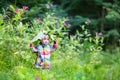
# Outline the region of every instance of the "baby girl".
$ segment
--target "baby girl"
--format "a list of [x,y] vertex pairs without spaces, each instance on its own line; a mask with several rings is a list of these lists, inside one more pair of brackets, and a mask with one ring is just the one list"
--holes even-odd
[[35,68],[43,67],[41,68],[43,69],[49,69],[51,65],[50,60],[50,58],[52,50],[57,48],[57,43],[55,40],[53,45],[52,47],[49,43],[49,36],[48,35],[44,35],[44,37],[41,41],[38,46],[34,47],[31,42],[30,45],[30,46],[35,53],[36,51],[37,57],[35,64]]

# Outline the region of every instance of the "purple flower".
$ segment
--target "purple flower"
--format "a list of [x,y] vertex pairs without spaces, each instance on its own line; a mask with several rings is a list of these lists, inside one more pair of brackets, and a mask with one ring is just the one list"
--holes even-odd
[[98,35],[101,37],[103,37],[101,36],[103,35],[101,31]]
[[28,6],[22,6],[22,9],[27,10],[29,9]]
[[68,28],[72,27],[71,26],[71,24],[67,24],[66,22],[63,23],[65,27],[66,26]]
[[37,21],[40,22],[43,20],[41,18],[37,18]]
[[62,23],[65,25],[63,26],[67,26],[66,22]]
[[35,22],[36,21],[40,23],[42,20],[41,18],[35,18]]
[[16,8],[15,13],[18,13],[19,12],[19,8]]
[[103,36],[102,32],[99,32],[101,33],[96,32],[96,36],[102,37]]
[[70,28],[71,26],[71,24],[69,24],[68,23],[67,28]]

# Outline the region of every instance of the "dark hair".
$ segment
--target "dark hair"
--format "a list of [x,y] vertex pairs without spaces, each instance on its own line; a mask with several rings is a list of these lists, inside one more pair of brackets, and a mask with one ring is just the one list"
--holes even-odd
[[42,45],[42,41],[40,41],[39,44]]

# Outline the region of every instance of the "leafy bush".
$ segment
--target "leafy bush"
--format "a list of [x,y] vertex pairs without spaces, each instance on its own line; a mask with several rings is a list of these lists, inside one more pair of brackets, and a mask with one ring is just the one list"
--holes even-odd
[[[19,8],[12,5],[10,5],[10,10],[6,10],[5,13],[9,13],[10,15],[5,14],[1,14],[0,17],[0,46],[1,44],[0,48],[0,79],[5,80],[36,80],[36,78],[39,78],[43,80],[50,80],[48,79],[54,80],[58,79],[59,80],[79,80],[77,79],[83,80],[87,80],[85,79],[91,80],[95,80],[102,79],[100,80],[109,79],[119,79],[119,70],[120,72],[119,65],[119,58],[120,52],[119,54],[119,49],[115,50],[116,55],[108,55],[109,52],[103,52],[102,49],[103,43],[104,37],[103,39],[102,33],[97,33],[94,35],[89,33],[89,30],[85,28],[84,24],[80,26],[81,32],[77,31],[75,35],[69,35],[69,32],[71,27],[70,20],[68,17],[64,16],[58,16],[57,11],[53,12],[50,10],[46,11],[44,14],[33,16],[32,15],[37,14],[39,14],[35,12],[39,12],[36,7],[35,11],[32,10],[35,8],[32,8],[28,10],[27,11],[27,6],[24,6],[24,8]],[[34,67],[33,67],[36,55],[32,54],[32,52],[29,47],[29,45],[30,41],[41,31],[43,31],[49,34],[51,39],[51,41],[50,39],[51,44],[54,39],[57,39],[59,45],[57,50],[53,52],[52,57],[51,55],[52,67],[50,70],[34,69]],[[4,15],[8,15],[5,18]],[[33,12],[31,15],[30,13],[33,11]],[[30,18],[27,16],[31,16]]]

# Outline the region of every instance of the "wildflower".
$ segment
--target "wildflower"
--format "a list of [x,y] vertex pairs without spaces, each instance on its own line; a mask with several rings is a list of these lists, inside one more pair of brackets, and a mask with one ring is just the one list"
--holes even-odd
[[67,26],[66,22],[62,23],[65,25],[63,26]]
[[40,22],[43,20],[41,18],[37,18],[37,21]]
[[103,37],[101,36],[103,35],[101,31],[98,35],[101,37]]
[[35,22],[36,20],[39,24],[42,20],[41,18],[35,18]]
[[19,12],[19,8],[16,8],[15,13],[18,13]]
[[97,37],[102,37],[103,33],[102,35],[102,32],[98,33],[97,31],[96,33],[96,37],[99,36]]
[[71,24],[69,24],[68,23],[67,28],[70,28],[71,26]]
[[72,27],[71,26],[71,24],[67,24],[66,22],[63,23],[65,27],[66,26],[68,28]]
[[22,6],[22,9],[27,10],[28,10],[28,6]]

